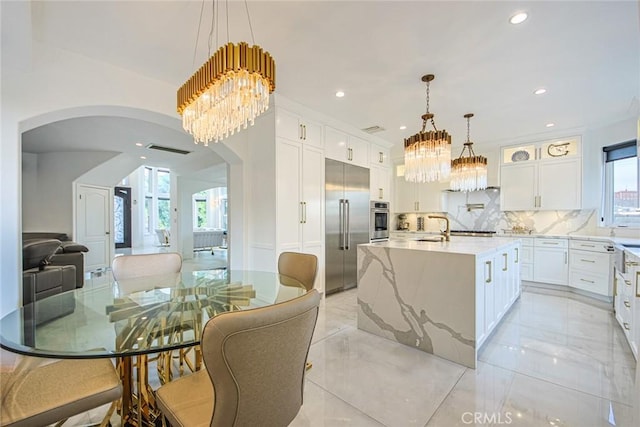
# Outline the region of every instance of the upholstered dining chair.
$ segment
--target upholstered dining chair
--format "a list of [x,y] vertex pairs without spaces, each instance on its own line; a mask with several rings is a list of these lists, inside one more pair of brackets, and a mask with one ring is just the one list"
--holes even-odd
[[23,427],[43,426],[55,423],[61,424],[71,417],[107,404],[111,404],[100,426],[106,426],[122,394],[122,385],[110,359],[64,360],[43,359],[34,357],[19,356],[2,350],[0,356],[2,363],[0,370],[0,387],[2,394],[0,413],[0,426]]
[[[180,272],[182,268],[182,256],[174,251],[148,254],[125,255],[117,256],[112,263],[112,273],[123,296],[149,287],[148,278],[154,276],[154,287],[175,286],[180,279]],[[160,355],[157,365],[159,377],[163,380],[173,378],[170,362],[172,358],[172,351]],[[192,371],[196,369],[185,356],[190,349],[178,349],[179,373],[183,374],[185,362]],[[188,318],[181,326],[182,330],[191,329]]]
[[305,364],[318,314],[320,297],[316,289],[306,294],[285,302],[265,307],[241,311],[223,313],[209,320],[203,330],[201,342],[205,369],[161,386],[156,392],[156,401],[164,416],[172,426],[201,426],[205,425],[231,427],[254,426],[286,426],[295,418],[303,402]]
[[180,273],[182,266],[182,256],[176,252],[166,252],[162,253],[127,255],[116,256],[112,263],[112,272],[115,280],[118,281],[143,277],[161,275],[172,273]]
[[287,285],[285,277],[291,277],[304,285],[307,290],[311,290],[313,288],[317,273],[317,267],[318,261],[316,256],[312,254],[301,253],[297,252],[283,252],[279,255],[278,262],[278,273],[284,276],[287,276],[281,278],[281,282],[285,285]]

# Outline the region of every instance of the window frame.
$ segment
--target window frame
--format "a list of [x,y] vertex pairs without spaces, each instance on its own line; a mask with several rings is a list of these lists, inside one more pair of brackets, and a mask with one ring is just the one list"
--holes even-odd
[[[614,202],[615,193],[614,184],[614,166],[616,162],[630,158],[635,158],[636,162],[636,190],[638,193],[638,200],[636,210],[640,211],[640,158],[638,154],[637,139],[624,142],[603,147],[602,151],[603,179],[602,203],[601,201],[602,211],[601,220],[603,226],[615,228],[640,229],[640,216],[635,224],[622,224],[616,221],[616,216],[614,212],[615,203]],[[635,155],[632,154],[635,149]]]

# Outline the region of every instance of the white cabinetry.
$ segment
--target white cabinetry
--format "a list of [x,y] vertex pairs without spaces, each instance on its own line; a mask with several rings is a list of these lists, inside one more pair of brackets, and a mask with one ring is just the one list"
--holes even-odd
[[521,146],[502,147],[502,159],[500,171],[500,182],[501,190],[500,199],[501,209],[505,211],[532,210],[565,210],[582,209],[582,166],[579,136],[565,139]]
[[445,191],[448,187],[448,183],[415,183],[406,181],[404,175],[400,176],[395,175],[395,204],[394,211],[400,213],[423,212],[442,212],[446,211],[446,204],[445,199],[446,195]]
[[568,242],[566,238],[535,238],[534,243],[534,270],[533,281],[553,284],[566,285],[568,278]]
[[370,200],[378,200],[391,201],[392,175],[392,171],[390,161],[389,149],[375,144],[371,143],[369,152],[370,152],[369,166],[370,168]]
[[322,133],[323,129],[321,124],[312,120],[304,118],[301,116],[279,108],[276,112],[276,131],[278,136],[293,141],[305,142],[309,145],[313,145],[322,149],[323,143]]
[[579,289],[610,297],[612,296],[611,283],[612,270],[611,263],[611,253],[607,248],[609,245],[603,242],[584,240],[572,240],[570,241],[569,264],[569,286]]
[[476,333],[477,347],[480,347],[512,305],[520,294],[520,270],[519,257],[520,245],[518,241],[495,252],[477,257],[476,262]]
[[362,167],[369,168],[369,142],[363,139],[346,133],[328,126],[325,126],[325,156],[328,158],[357,165]]
[[617,270],[615,272],[615,286],[616,290],[615,303],[616,318],[622,328],[626,338],[636,359],[639,357],[638,348],[640,344],[640,259],[628,251],[624,251],[626,259],[624,272]]
[[520,249],[519,259],[520,263],[520,269],[521,279],[528,281],[533,281],[534,252],[534,238],[530,237],[524,237],[520,239],[522,245]]
[[370,200],[379,200],[390,201],[391,197],[391,172],[390,168],[386,167],[371,166],[370,171]]

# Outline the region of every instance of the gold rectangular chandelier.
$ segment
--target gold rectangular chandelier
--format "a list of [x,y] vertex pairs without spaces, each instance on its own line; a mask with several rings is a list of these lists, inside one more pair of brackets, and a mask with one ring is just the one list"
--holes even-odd
[[[487,185],[487,158],[480,155],[476,155],[472,148],[473,142],[470,141],[470,118],[474,116],[473,112],[463,115],[467,120],[467,141],[463,144],[463,149],[459,157],[451,161],[451,177],[450,188],[455,191],[474,191],[486,189]],[[470,155],[464,156],[466,149]]]
[[275,62],[270,54],[257,45],[251,46],[244,42],[237,43],[228,43],[222,46],[181,86],[177,93],[177,111],[181,115],[184,130],[193,136],[195,143],[203,143],[206,147],[210,141],[217,142],[254,123],[254,119],[269,108],[269,94],[275,90]]

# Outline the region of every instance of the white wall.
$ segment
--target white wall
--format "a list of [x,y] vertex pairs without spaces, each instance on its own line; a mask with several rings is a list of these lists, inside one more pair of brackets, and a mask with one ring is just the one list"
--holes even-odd
[[[74,181],[92,168],[114,157],[117,153],[111,152],[56,152],[33,154],[23,153],[22,227],[22,231],[41,231],[62,232],[73,236],[73,195]],[[90,184],[106,186],[112,186],[108,182],[91,182]]]
[[[21,245],[22,215],[21,178],[22,172],[21,133],[47,123],[74,117],[108,115],[142,119],[179,129],[179,122],[175,107],[176,86],[60,49],[54,49],[32,40],[32,33],[30,2],[4,2],[0,3],[1,53],[0,110],[1,114],[0,191],[3,201],[0,207],[0,296],[0,317],[19,306],[21,299]],[[212,149],[224,159],[235,164],[230,175],[240,178],[234,183],[230,183],[230,202],[242,207],[242,162],[236,153],[224,144],[216,144]],[[242,211],[235,210],[233,224],[242,224]],[[240,240],[235,246],[240,253],[236,260],[242,262],[243,244]],[[240,230],[235,236],[244,235]]]

